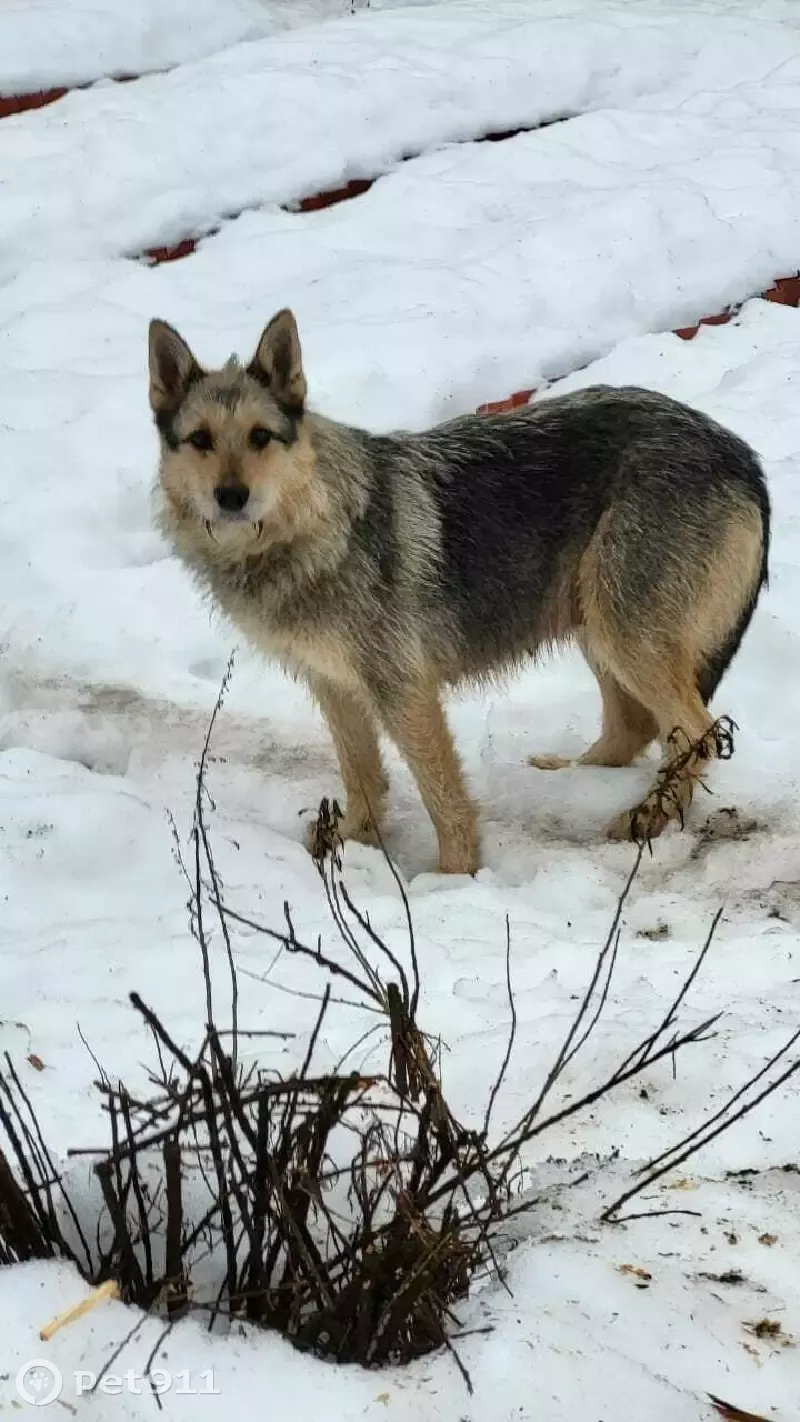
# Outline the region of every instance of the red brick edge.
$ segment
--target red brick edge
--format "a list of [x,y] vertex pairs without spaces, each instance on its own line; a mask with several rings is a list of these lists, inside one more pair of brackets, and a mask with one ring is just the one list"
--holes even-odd
[[[350,199],[367,191],[373,186],[375,179],[353,179],[342,187],[303,198],[291,209],[307,212],[320,210]],[[149,264],[156,265],[177,260],[189,255],[195,251],[199,241],[215,234],[219,229],[213,228],[196,237],[185,238],[172,245],[149,248],[143,254]],[[234,220],[240,214],[234,214],[227,220]]]
[[343,186],[304,198],[297,204],[297,208],[303,212],[317,211],[337,204],[363,194],[370,190],[376,179],[353,179]]
[[[175,244],[150,248],[144,254],[151,265],[157,265],[182,259],[196,250],[199,238],[185,238]],[[205,235],[213,235],[209,233]]]
[[[777,279],[771,287],[760,295],[762,299],[794,308],[800,307],[800,273],[790,277]],[[739,311],[743,303],[739,303],[720,313],[702,318],[694,325],[676,329],[672,333],[684,340],[691,340],[696,336],[701,326],[715,326],[729,323]],[[535,389],[516,391],[505,399],[485,403],[478,407],[477,414],[492,414],[506,412],[527,404],[536,393]]]
[[48,105],[63,97],[69,90],[65,87],[57,87],[16,95],[6,95],[0,94],[0,119]]
[[[20,94],[8,95],[0,93],[0,120],[24,112],[47,106],[59,100],[69,93],[90,88],[90,84],[52,87]],[[122,74],[113,76],[114,83],[130,83],[142,76]]]
[[[370,191],[378,177],[353,179],[338,187],[305,197],[295,203],[283,205],[287,211],[312,212],[322,210],[362,195]],[[179,259],[192,253],[200,240],[199,236],[192,238],[186,238],[171,246],[154,247],[146,250],[143,255],[148,262],[154,265]],[[505,131],[492,132],[470,141],[479,142],[501,142],[557,121],[553,120],[529,129],[524,127]],[[202,234],[203,238],[214,234],[219,228],[213,228]],[[229,215],[228,220],[235,220],[239,213]]]
[[[377,177],[352,179],[342,186],[305,197],[295,204],[289,205],[290,209],[305,212],[318,211],[366,193],[374,185]],[[0,95],[0,119],[48,105],[70,93],[91,86],[81,85],[50,88],[16,95]],[[146,249],[142,257],[153,265],[178,260],[194,252],[201,236],[184,238],[174,244]],[[478,142],[501,142],[559,121],[555,119],[531,126],[491,132],[469,141]],[[133,82],[139,75],[114,75],[114,82]],[[212,235],[219,229],[213,228],[202,234],[203,237]],[[235,220],[239,213],[229,215],[228,220]]]
[[537,391],[533,388],[515,392],[505,399],[497,401],[491,401],[481,405],[477,410],[477,414],[493,414],[505,412],[528,404]]
[[[771,287],[760,294],[761,299],[792,307],[800,307],[800,273],[790,277],[777,279]],[[726,324],[741,310],[741,302],[717,314],[701,318],[699,322],[691,326],[677,329],[674,333],[684,340],[693,339],[702,325],[712,326]]]

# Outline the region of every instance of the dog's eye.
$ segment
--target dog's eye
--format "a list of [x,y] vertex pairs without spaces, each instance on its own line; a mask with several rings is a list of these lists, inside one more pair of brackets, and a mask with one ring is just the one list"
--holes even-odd
[[264,427],[260,426],[256,426],[251,429],[249,436],[249,442],[252,448],[256,450],[263,450],[268,444],[272,437],[271,431]]
[[187,441],[192,447],[201,452],[210,452],[213,448],[213,439],[210,431],[205,428],[199,428],[187,436]]

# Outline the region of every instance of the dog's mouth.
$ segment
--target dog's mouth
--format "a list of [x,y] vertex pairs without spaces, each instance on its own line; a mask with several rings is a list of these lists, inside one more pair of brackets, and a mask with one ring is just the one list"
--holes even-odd
[[[258,520],[248,525],[253,531],[257,542],[262,540],[264,527],[263,520]],[[206,531],[210,539],[215,542],[219,541],[213,522],[207,519],[205,522]]]

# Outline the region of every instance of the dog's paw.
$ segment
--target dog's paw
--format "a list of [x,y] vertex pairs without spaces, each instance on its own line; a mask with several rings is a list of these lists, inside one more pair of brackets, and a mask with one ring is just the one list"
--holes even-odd
[[362,820],[353,824],[346,819],[340,828],[339,832],[343,841],[350,841],[376,848],[380,847],[380,838],[372,820]]
[[632,809],[624,812],[613,820],[607,831],[607,839],[614,842],[632,842],[638,844],[648,843],[660,836],[669,822],[669,817],[657,798],[648,798]]
[[480,849],[478,841],[465,837],[443,844],[439,843],[438,870],[439,874],[475,876],[480,867]]

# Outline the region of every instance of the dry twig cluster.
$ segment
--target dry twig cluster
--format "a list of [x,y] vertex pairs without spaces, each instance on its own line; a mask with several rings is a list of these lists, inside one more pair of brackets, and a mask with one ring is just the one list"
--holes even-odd
[[[622,914],[645,852],[641,845],[571,1028],[533,1101],[512,1127],[493,1140],[492,1116],[513,1052],[517,1025],[511,974],[511,937],[506,923],[506,970],[510,1022],[507,1049],[478,1126],[466,1126],[449,1107],[442,1085],[438,1052],[417,1023],[422,985],[411,914],[401,879],[392,868],[409,927],[407,965],[381,938],[347,892],[338,837],[338,807],[323,800],[317,823],[316,868],[344,954],[337,956],[298,938],[288,904],[277,929],[229,907],[211,849],[206,781],[210,740],[226,679],[200,760],[189,864],[178,854],[189,889],[190,920],[205,983],[206,1022],[199,1050],[190,1055],[136,992],[130,1000],[153,1036],[159,1067],[144,1098],[101,1074],[97,1084],[109,1120],[110,1148],[92,1154],[105,1209],[92,1242],[49,1154],[18,1074],[9,1058],[0,1074],[0,1124],[8,1149],[0,1154],[0,1263],[66,1254],[92,1282],[115,1278],[126,1300],[164,1313],[168,1325],[190,1308],[235,1316],[278,1330],[302,1349],[372,1367],[453,1345],[454,1308],[487,1269],[503,1280],[496,1251],[498,1224],[531,1204],[523,1188],[526,1149],[537,1139],[683,1048],[708,1039],[717,1017],[683,1029],[677,1020],[711,945],[719,914],[691,970],[656,1029],[580,1099],[556,1098],[558,1086],[592,1036],[609,997],[619,948]],[[284,953],[308,960],[323,978],[316,1021],[296,1070],[287,1076],[241,1063],[235,936],[242,928],[263,935]],[[617,1223],[623,1206],[749,1111],[800,1067],[790,1056],[799,1033],[713,1117],[645,1169],[603,1217]],[[367,1036],[383,1037],[384,1062],[374,1073],[321,1070],[316,1064],[321,1033],[336,1002],[334,988],[371,1015]],[[231,1029],[218,1027],[212,988],[212,953],[220,944],[231,978]]]

